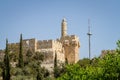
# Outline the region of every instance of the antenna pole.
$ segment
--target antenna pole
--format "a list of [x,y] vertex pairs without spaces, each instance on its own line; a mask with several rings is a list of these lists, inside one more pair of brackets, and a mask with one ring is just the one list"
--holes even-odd
[[92,33],[90,31],[90,19],[88,19],[88,33],[87,33],[89,40],[88,39],[89,43],[89,59],[91,59],[91,37]]

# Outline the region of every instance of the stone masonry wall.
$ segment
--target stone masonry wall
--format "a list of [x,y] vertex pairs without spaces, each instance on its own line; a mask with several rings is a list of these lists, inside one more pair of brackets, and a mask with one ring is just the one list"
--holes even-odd
[[79,49],[80,45],[79,42],[79,38],[78,37],[74,35],[70,35],[70,36],[61,37],[61,41],[63,44],[63,45],[65,52],[65,58],[67,58],[69,63],[76,63],[79,59]]
[[[61,42],[60,42],[56,40],[44,40],[42,41],[38,41],[37,45],[37,49],[39,50],[36,50],[45,54],[46,58],[45,56],[45,61],[46,60],[47,60],[51,62],[52,59],[54,62],[55,53],[57,53],[57,56],[58,60],[63,62],[64,60],[64,51],[62,50],[64,50],[62,46]],[[48,56],[47,57],[46,55],[50,55]]]

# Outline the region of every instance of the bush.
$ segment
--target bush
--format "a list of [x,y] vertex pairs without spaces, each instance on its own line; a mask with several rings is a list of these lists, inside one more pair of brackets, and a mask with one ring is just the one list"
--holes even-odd
[[[67,65],[66,67],[66,71],[62,76],[57,79],[58,80],[119,80],[120,78],[120,54],[115,53],[113,54],[107,54],[104,58],[100,59],[102,58],[95,58],[92,62],[91,60],[91,64],[86,66],[85,64],[85,66],[81,66],[81,64],[77,64],[79,63],[72,65]],[[97,65],[95,64],[94,66],[94,62],[96,62],[97,60]]]

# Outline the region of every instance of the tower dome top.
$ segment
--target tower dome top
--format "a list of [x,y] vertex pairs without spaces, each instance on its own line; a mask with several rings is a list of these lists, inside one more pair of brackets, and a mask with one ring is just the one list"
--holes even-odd
[[66,18],[63,18],[62,22],[66,22]]

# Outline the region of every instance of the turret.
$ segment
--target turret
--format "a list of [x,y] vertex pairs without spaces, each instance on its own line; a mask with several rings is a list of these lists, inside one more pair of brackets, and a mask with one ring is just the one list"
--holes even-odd
[[67,23],[65,17],[62,21],[61,26],[61,37],[63,37],[67,36]]

